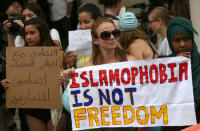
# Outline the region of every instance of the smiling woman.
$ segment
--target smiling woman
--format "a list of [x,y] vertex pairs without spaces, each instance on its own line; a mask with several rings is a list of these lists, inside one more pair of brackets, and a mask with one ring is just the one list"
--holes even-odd
[[116,62],[125,61],[127,60],[127,56],[124,50],[122,50],[119,46],[118,40],[119,34],[119,30],[116,29],[115,25],[112,20],[108,19],[100,19],[96,20],[91,29],[92,41],[92,57],[89,65],[98,65],[103,64]]

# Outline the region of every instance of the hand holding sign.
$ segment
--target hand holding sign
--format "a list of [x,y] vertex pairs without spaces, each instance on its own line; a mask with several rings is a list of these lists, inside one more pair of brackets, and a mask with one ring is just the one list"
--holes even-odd
[[191,74],[191,68],[190,59],[182,57],[175,57],[173,58],[168,58],[149,60],[143,61],[145,60],[132,61],[117,63],[86,67],[85,68],[77,69],[71,79],[68,85],[68,90],[63,94],[69,96],[69,103],[72,120],[73,130],[79,130],[92,128],[113,127],[141,127],[164,126],[178,126],[191,125],[196,123],[192,83]]
[[6,79],[5,79],[1,81],[2,86],[6,89],[8,89],[10,85],[10,81]]
[[75,31],[69,31],[69,45],[66,52],[69,51],[73,51],[75,53],[80,56],[89,55],[92,53],[92,44],[91,31],[89,30],[77,30]]
[[7,63],[6,68],[6,73],[7,78],[10,82],[10,86],[8,82],[9,81],[5,81],[5,87],[9,87],[6,93],[6,101],[7,107],[12,108],[37,108],[56,109],[61,107],[61,100],[58,77],[60,76],[60,51],[59,47],[22,47],[18,48],[12,47],[8,47],[7,50],[6,59]]

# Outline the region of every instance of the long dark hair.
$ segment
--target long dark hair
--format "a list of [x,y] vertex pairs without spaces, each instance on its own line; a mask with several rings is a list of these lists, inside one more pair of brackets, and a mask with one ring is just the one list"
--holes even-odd
[[[49,28],[45,20],[39,17],[34,17],[36,18],[33,18],[29,20],[25,21],[24,26],[24,39],[25,37],[25,27],[29,25],[33,25],[39,30],[40,34],[40,44],[37,46],[55,46],[55,45],[52,40],[50,36]],[[28,46],[27,42],[25,45],[26,46]]]

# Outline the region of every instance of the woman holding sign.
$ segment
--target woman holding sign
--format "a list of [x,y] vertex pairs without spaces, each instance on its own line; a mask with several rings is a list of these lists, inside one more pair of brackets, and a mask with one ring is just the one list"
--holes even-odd
[[[116,27],[113,21],[109,19],[97,19],[94,23],[91,29],[92,41],[92,56],[90,60],[85,66],[99,65],[125,61],[131,60],[135,60],[135,57],[128,57],[125,51],[119,47],[118,38],[120,34],[120,32]],[[68,89],[66,89],[63,96],[63,102],[66,109],[70,112],[67,93]],[[74,68],[69,69],[64,71],[64,76],[66,80],[69,80],[74,71]],[[107,129],[105,130],[115,130],[111,128]],[[124,128],[124,130],[127,130],[127,128]]]
[[[41,18],[36,17],[26,21],[24,25],[24,30],[25,46],[29,47],[44,46],[55,46],[55,44],[52,40],[49,33],[49,29],[47,23]],[[28,125],[30,131],[46,131],[50,130],[51,124],[51,117],[50,110],[48,109],[27,109],[25,110],[26,114],[26,117]],[[2,86],[3,84],[4,88],[9,88],[9,81],[6,79],[2,81]],[[62,119],[62,128],[66,127],[66,118],[64,114],[61,119]]]
[[[78,20],[79,22],[80,30],[86,30],[91,29],[92,26],[95,20],[102,17],[101,13],[98,7],[95,5],[91,3],[86,3],[88,4],[84,4],[79,7],[78,12]],[[74,52],[70,51],[68,51],[66,52],[65,63],[66,63],[70,66],[68,67],[74,67],[72,66],[76,65],[76,68],[80,68],[84,66],[88,61],[90,59],[91,55],[77,56]]]
[[[174,17],[169,23],[167,29],[167,37],[169,44],[169,46],[172,52],[172,55],[170,56],[182,56],[187,57],[191,59],[192,75],[193,84],[194,98],[195,108],[197,120],[198,124],[200,121],[200,54],[199,54],[197,46],[194,40],[194,34],[198,34],[192,25],[192,22],[185,18],[181,17]],[[180,128],[176,129],[174,130],[180,130]]]

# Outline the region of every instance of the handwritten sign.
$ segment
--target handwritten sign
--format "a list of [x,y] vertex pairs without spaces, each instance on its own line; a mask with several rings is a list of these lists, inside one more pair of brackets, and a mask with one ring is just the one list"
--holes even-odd
[[6,93],[6,103],[8,108],[39,108],[56,109],[61,107],[61,99],[59,86],[59,82],[58,78],[60,74],[60,56],[59,47],[17,47],[19,48],[11,47],[7,47],[7,55],[6,59],[7,63],[6,68],[7,78],[11,83],[9,88]]
[[68,93],[72,120],[73,130],[77,130],[107,127],[142,127],[165,126],[183,126],[196,124],[196,120],[194,106],[193,90],[190,59],[182,57],[175,57],[173,58],[168,58],[149,60],[142,60],[125,62],[94,66],[77,69],[72,77],[68,86]]
[[69,31],[69,45],[67,49],[67,50],[72,51],[74,51],[77,55],[81,56],[88,55],[92,54],[92,44],[91,31],[89,30],[78,30],[74,31]]

